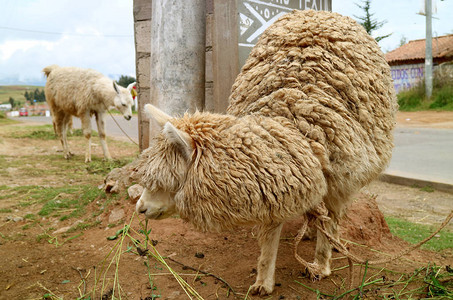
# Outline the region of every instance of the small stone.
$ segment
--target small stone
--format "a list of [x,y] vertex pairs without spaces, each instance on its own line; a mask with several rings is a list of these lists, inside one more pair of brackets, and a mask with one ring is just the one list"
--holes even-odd
[[174,291],[166,298],[169,299],[180,299],[180,297],[181,293],[178,291]]
[[52,235],[54,235],[67,232],[71,227],[72,226],[65,226],[67,227],[63,227],[53,232]]
[[203,259],[205,255],[203,253],[199,252],[197,252],[196,254],[195,252],[195,257],[198,258],[202,259],[202,257]]
[[143,191],[143,187],[141,185],[137,184],[134,185],[128,188],[128,193],[129,197],[133,203],[136,203],[140,197]]
[[119,208],[114,208],[116,209],[113,209],[109,217],[109,221],[108,219],[109,224],[113,224],[121,220],[125,215],[125,214],[124,210]]
[[105,183],[104,188],[107,193],[116,193],[117,191],[116,185],[117,187],[117,182],[113,180],[110,180]]
[[24,220],[24,219],[23,217],[19,217],[15,216],[17,217],[9,217],[9,220],[12,220],[14,222],[20,222]]

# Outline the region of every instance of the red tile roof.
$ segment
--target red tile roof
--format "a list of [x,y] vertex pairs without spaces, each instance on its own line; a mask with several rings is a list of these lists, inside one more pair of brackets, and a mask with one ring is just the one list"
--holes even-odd
[[[396,49],[385,54],[386,59],[389,64],[398,64],[398,62],[416,60],[425,60],[425,39],[416,40],[410,41],[406,44]],[[453,34],[450,35],[435,37],[432,42],[433,56],[433,60],[439,59],[443,61],[449,60],[453,60]]]

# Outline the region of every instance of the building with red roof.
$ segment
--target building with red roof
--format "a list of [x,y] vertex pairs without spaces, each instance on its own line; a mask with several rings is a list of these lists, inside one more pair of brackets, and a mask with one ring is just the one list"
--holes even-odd
[[[387,53],[385,57],[391,68],[391,73],[396,92],[412,87],[424,78],[425,50],[425,39],[421,39],[410,41],[406,44],[394,50]],[[435,69],[446,64],[451,64],[453,61],[453,34],[433,38],[432,42],[433,64]]]

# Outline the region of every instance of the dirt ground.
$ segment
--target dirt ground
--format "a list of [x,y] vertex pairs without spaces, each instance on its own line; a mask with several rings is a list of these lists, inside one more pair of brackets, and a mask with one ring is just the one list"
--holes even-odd
[[[61,221],[57,218],[42,218],[37,226],[25,226],[32,222],[23,216],[39,212],[40,204],[22,208],[5,198],[0,198],[0,209],[10,208],[12,213],[0,213],[0,299],[75,299],[92,291],[97,291],[80,299],[189,299],[173,276],[163,265],[154,259],[141,256],[130,237],[108,240],[107,237],[113,236],[126,224],[130,224],[130,236],[142,242],[145,238],[141,231],[144,223],[141,218],[133,215],[134,203],[124,196],[95,218],[97,225],[70,233],[57,231],[94,217],[89,214],[98,209],[99,200],[89,204],[83,218]],[[150,221],[147,228],[151,230],[149,237],[161,255],[165,257],[168,265],[193,287],[205,299],[261,299],[261,297],[246,295],[250,285],[254,283],[259,249],[256,239],[256,228],[245,228],[225,233],[199,233],[176,217],[160,221]],[[392,255],[408,247],[407,243],[391,235],[382,214],[394,216],[425,224],[439,224],[452,207],[453,195],[394,185],[376,181],[356,195],[350,210],[342,224],[342,239],[354,254],[369,259],[378,259]],[[329,299],[333,298],[322,294],[338,295],[346,291],[348,273],[347,260],[339,253],[334,253],[333,265],[334,272],[330,277],[319,281],[313,281],[305,276],[302,267],[293,256],[293,240],[301,224],[299,219],[285,224],[280,243],[276,269],[276,286],[273,294],[262,299]],[[393,262],[368,268],[366,278],[367,282],[377,278],[390,288],[372,288],[362,291],[362,299],[380,299],[392,293],[391,283],[421,267],[426,267],[430,262],[443,267],[453,265],[453,253],[451,249],[440,253],[417,250]],[[59,147],[58,141],[20,140],[4,137],[0,136],[0,156],[12,160],[35,153],[37,159],[55,153]],[[418,126],[442,128],[453,128],[453,113],[399,113],[398,126]],[[12,168],[8,172],[14,175],[14,179],[0,177],[0,186],[11,187],[30,184],[52,186],[60,184],[57,176],[26,174]],[[298,254],[308,261],[312,261],[316,242],[305,240],[299,244]],[[134,148],[109,144],[113,156],[134,155]],[[357,287],[364,276],[365,267],[356,266],[353,273],[354,283],[353,287]],[[37,240],[48,228],[53,228],[45,239]],[[77,145],[75,149],[76,154],[82,155],[84,145]],[[92,155],[102,156],[99,145]],[[348,299],[350,295],[358,295],[357,290],[341,299]],[[91,183],[96,186],[102,184],[102,179]],[[111,264],[110,271],[103,272]],[[216,276],[207,276],[204,271]],[[122,250],[117,252],[119,245]]]

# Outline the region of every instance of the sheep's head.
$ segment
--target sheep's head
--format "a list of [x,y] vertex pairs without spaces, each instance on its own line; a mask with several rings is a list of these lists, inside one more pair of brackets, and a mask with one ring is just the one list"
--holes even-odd
[[122,114],[126,120],[130,120],[132,117],[132,106],[134,102],[132,98],[132,96],[129,87],[127,89],[122,87],[119,87],[114,81],[113,83],[113,87],[116,93],[114,100],[114,104],[115,108],[119,110]]
[[162,129],[161,134],[156,137],[155,144],[144,152],[144,156],[145,162],[142,166],[140,171],[145,188],[141,196],[136,205],[136,209],[137,213],[143,213],[147,218],[154,219],[162,219],[170,216],[176,213],[175,195],[180,189],[184,181],[186,175],[189,162],[192,156],[193,150],[192,140],[188,134],[176,128],[170,121],[171,117],[167,115],[152,105],[146,104],[145,109],[146,113],[157,122]]

